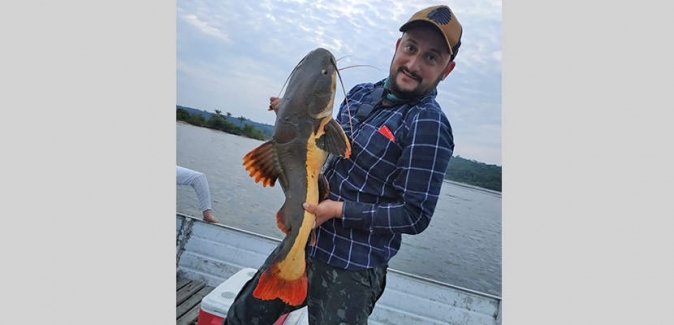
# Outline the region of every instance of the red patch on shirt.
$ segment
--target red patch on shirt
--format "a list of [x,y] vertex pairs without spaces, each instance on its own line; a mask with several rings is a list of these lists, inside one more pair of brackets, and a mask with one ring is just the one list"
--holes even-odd
[[395,141],[394,135],[392,133],[386,125],[383,126],[378,129],[379,133],[383,135],[392,141]]

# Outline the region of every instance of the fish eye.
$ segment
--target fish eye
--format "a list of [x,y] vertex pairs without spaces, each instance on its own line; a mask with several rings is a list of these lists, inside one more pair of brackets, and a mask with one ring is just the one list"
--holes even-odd
[[321,74],[326,75],[328,74],[326,69],[322,69],[321,72]]

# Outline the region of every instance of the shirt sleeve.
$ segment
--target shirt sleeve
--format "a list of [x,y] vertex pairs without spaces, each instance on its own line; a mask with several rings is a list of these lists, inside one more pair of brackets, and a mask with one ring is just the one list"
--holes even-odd
[[439,110],[420,110],[409,122],[409,131],[403,140],[404,149],[397,163],[397,168],[400,172],[393,182],[393,186],[398,194],[398,200],[392,203],[380,204],[374,204],[350,201],[345,201],[342,213],[342,225],[347,228],[355,228],[376,232],[417,234],[426,229],[434,212],[447,168],[454,149],[453,137],[451,127],[443,113]]

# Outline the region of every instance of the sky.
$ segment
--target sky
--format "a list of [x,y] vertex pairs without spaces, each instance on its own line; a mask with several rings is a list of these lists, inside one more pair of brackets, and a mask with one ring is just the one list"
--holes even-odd
[[[176,40],[177,104],[213,112],[217,109],[236,117],[242,116],[254,121],[273,125],[275,116],[267,110],[270,96],[282,96],[283,86],[295,65],[309,52],[319,46],[330,50],[338,60],[338,68],[356,65],[365,65],[340,71],[344,88],[339,83],[333,112],[335,116],[346,92],[358,83],[379,81],[387,76],[397,40],[401,35],[399,29],[417,10],[440,3],[433,1],[414,1],[404,2],[355,0],[347,1],[275,1],[177,0]],[[451,123],[455,142],[454,156],[502,166],[501,141],[502,122],[501,115],[502,31],[501,0],[456,0],[444,3],[450,6],[464,29],[461,47],[456,59],[456,67],[445,80],[439,83],[437,100]]]

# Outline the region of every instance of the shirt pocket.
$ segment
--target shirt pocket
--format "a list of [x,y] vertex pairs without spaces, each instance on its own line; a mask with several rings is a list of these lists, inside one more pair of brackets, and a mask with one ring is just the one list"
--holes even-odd
[[397,162],[401,155],[402,149],[399,144],[395,142],[395,132],[394,134],[394,140],[390,140],[387,136],[379,132],[380,126],[366,124],[361,126],[355,137],[354,159],[356,164],[367,171],[370,177],[374,177],[382,181],[387,181],[396,170]]

